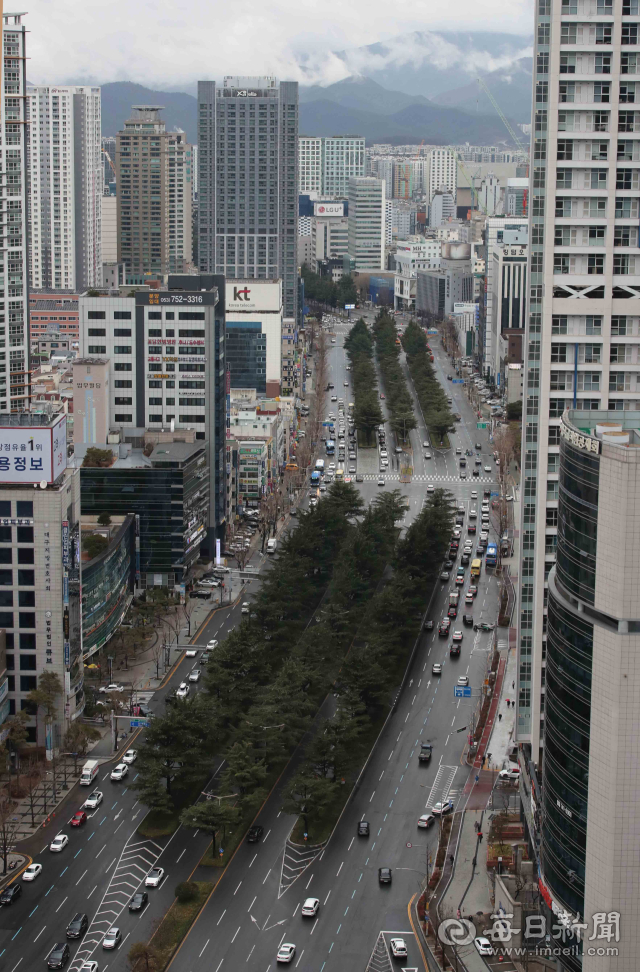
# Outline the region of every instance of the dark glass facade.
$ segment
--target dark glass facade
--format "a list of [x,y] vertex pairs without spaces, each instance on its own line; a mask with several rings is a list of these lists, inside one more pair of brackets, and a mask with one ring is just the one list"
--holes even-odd
[[589,604],[594,604],[597,542],[597,520],[599,469],[600,461],[598,457],[572,446],[564,441],[560,453],[557,567],[557,580],[567,592]]
[[105,551],[82,567],[82,610],[83,654],[85,658],[105,644],[123,619],[135,584],[135,517],[128,516]]
[[266,394],[266,334],[262,334],[262,327],[260,322],[226,322],[226,362],[231,374],[231,383],[233,388],[254,388],[258,393]]

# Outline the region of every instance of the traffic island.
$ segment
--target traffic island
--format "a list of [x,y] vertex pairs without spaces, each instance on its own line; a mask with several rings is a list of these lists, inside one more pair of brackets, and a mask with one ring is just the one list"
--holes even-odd
[[[189,892],[184,887],[184,893],[175,899],[149,942],[149,949],[157,952],[157,961],[153,968],[160,972],[166,969],[176,951],[206,903],[215,886],[211,882],[188,882]],[[141,956],[133,967],[134,972],[142,972],[146,968],[144,956]],[[180,884],[175,892],[182,891]]]

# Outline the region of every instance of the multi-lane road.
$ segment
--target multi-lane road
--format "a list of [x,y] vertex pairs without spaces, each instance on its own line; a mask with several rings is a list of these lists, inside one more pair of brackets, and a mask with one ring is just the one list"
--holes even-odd
[[[276,951],[283,940],[297,945],[292,967],[304,972],[364,968],[380,932],[405,938],[410,953],[402,966],[423,968],[422,956],[412,930],[407,905],[417,891],[437,842],[437,827],[418,829],[417,818],[445,796],[459,802],[469,771],[462,761],[467,726],[477,702],[486,666],[490,636],[461,626],[462,609],[453,627],[464,631],[460,658],[449,658],[449,639],[439,638],[436,629],[423,634],[409,679],[362,778],[326,850],[292,883],[283,880],[283,851],[294,820],[279,811],[286,773],[258,814],[265,833],[259,845],[241,844],[200,916],[172,962],[175,972],[220,972],[240,968],[258,972],[276,968]],[[25,884],[21,899],[0,911],[0,967],[12,972],[42,967],[54,942],[64,940],[64,927],[78,911],[87,913],[92,924],[84,941],[71,944],[73,970],[90,954],[98,960],[100,972],[128,969],[126,954],[132,942],[148,939],[157,920],[172,903],[175,884],[191,875],[210,840],[206,835],[180,829],[169,839],[142,841],[135,831],[145,813],[130,785],[136,778],[134,762],[125,781],[115,784],[109,780],[111,765],[102,766],[98,787],[105,795],[100,809],[77,831],[63,825],[87,795],[81,791],[62,819],[41,832],[41,846],[30,849],[34,860],[43,864],[43,873],[33,884]],[[467,480],[460,481],[455,445],[475,451],[475,442],[481,442],[483,466],[491,457],[486,432],[476,430],[476,418],[461,389],[446,380],[447,360],[434,341],[437,373],[453,398],[453,409],[462,415],[450,451],[431,449],[432,460],[424,459],[425,430],[418,407],[419,426],[411,435],[414,473],[411,483],[400,484],[397,471],[386,472],[386,488],[400,488],[409,500],[406,525],[420,512],[429,482],[450,490],[468,512],[473,489],[482,503],[482,492],[496,476],[471,477],[473,458],[467,462]],[[349,401],[343,344],[348,327],[339,324],[329,356],[330,378],[340,396]],[[160,889],[149,889],[149,904],[141,914],[129,914],[126,904],[150,868],[154,863],[166,869]],[[497,585],[492,573],[483,571],[473,609],[474,619],[496,619]],[[239,606],[212,615],[197,635],[198,644],[224,637],[241,618]],[[184,659],[165,688],[155,694],[151,707],[161,711],[165,696],[186,675],[191,660]],[[113,923],[122,929],[123,942],[116,952],[101,949],[102,933]],[[435,595],[430,615],[436,621],[445,614],[450,584],[442,584]],[[69,833],[70,843],[60,855],[48,852],[48,841],[59,830]],[[302,918],[299,908],[309,895],[321,900],[317,919]],[[358,485],[366,503],[381,491],[375,474]],[[460,675],[468,675],[473,698],[455,699],[454,687]],[[418,764],[419,743],[429,740],[435,755],[429,765]],[[378,883],[378,868],[392,867],[393,882],[385,887]],[[370,823],[370,837],[357,837],[357,823],[364,819]],[[443,663],[442,676],[431,676],[433,662]]]

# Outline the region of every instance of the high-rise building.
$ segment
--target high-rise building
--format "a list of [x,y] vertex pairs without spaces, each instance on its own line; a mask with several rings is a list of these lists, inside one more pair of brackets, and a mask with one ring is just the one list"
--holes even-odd
[[491,335],[491,343],[494,353],[493,373],[500,388],[504,388],[507,363],[522,363],[523,345],[526,310],[527,243],[522,243],[515,245],[495,245],[491,257],[493,265],[491,275],[487,274],[487,280],[491,279],[492,292],[490,327]]
[[23,14],[8,14],[3,14],[3,46],[2,101],[0,163],[5,174],[0,191],[2,200],[3,270],[0,280],[0,411],[22,410],[27,407],[29,396],[29,330],[27,222],[26,117],[26,28],[22,23]]
[[349,224],[348,251],[353,267],[356,271],[381,270],[385,265],[384,260],[386,229],[385,183],[379,179],[361,176],[349,179]]
[[[544,758],[540,764],[526,742],[521,763],[522,806],[529,833],[529,847],[535,850],[534,872],[548,929],[557,924],[567,929],[556,957],[557,967],[568,972],[610,972],[636,968],[640,942],[635,881],[638,869],[640,805],[635,795],[639,769],[636,743],[640,716],[640,675],[635,664],[640,648],[636,526],[640,527],[640,411],[607,409],[592,411],[572,408],[569,400],[557,428],[557,553],[548,575],[548,602],[545,640]],[[597,946],[598,918],[615,922],[612,951]],[[572,928],[583,926],[582,945],[571,938]]]
[[298,300],[297,266],[298,168],[298,82],[278,82],[274,77],[226,77],[222,87],[211,81],[198,82],[199,208],[199,262],[201,271],[238,279],[282,279],[285,317],[296,317]]
[[29,180],[27,201],[30,230],[29,249],[30,284],[37,288],[82,290],[101,284],[101,201],[103,189],[103,166],[101,154],[101,96],[99,87],[77,86],[36,86],[27,88],[27,161]]
[[547,579],[555,561],[557,539],[561,419],[566,408],[624,410],[640,408],[640,251],[638,247],[638,220],[640,213],[640,114],[633,103],[637,55],[638,29],[630,5],[604,1],[593,8],[586,0],[567,5],[540,0],[536,4],[536,44],[534,54],[534,120],[529,241],[530,263],[523,422],[522,549],[518,685],[517,738],[531,746],[531,758],[538,763],[544,742]]
[[414,191],[414,170],[412,162],[396,162],[393,167],[393,197],[397,199],[412,199]]
[[349,192],[349,181],[351,177],[365,176],[365,138],[360,136],[345,136],[326,137],[322,138],[322,193],[325,197],[346,198]]
[[298,142],[298,156],[299,192],[321,194],[322,190],[322,137],[300,136]]
[[160,116],[161,106],[132,106],[133,113],[117,136],[115,165],[117,179],[118,261],[124,264],[129,283],[144,282],[144,274],[182,273],[192,261],[192,152],[183,132],[167,132]]
[[442,226],[456,217],[456,208],[455,197],[450,191],[438,190],[433,195],[429,208],[429,227],[436,228]]
[[528,224],[526,219],[507,219],[503,217],[491,217],[486,219],[482,233],[483,245],[478,248],[480,257],[485,261],[485,286],[480,296],[478,328],[478,352],[482,373],[494,382],[499,369],[499,336],[494,329],[496,318],[493,308],[495,290],[493,280],[494,266],[494,251],[496,247],[515,246],[528,243]]
[[452,193],[455,199],[457,186],[457,167],[456,156],[452,150],[445,148],[433,148],[429,154],[428,159],[429,166],[428,185],[428,202],[430,203],[436,191],[445,189]]

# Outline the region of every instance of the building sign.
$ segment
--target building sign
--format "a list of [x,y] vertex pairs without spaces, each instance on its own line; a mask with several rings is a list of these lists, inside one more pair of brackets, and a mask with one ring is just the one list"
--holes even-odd
[[[148,338],[148,344],[151,345],[165,344],[172,345],[176,344],[176,337],[172,338]],[[205,345],[205,339],[190,339],[178,338],[177,343],[180,345]]]
[[560,433],[561,437],[574,446],[578,448],[597,455],[600,454],[600,441],[597,439],[579,432],[570,428],[563,422],[561,422],[560,429]]
[[344,203],[334,203],[314,202],[314,216],[319,217],[325,217],[329,216],[334,217],[344,217]]
[[62,520],[62,550],[63,564],[66,568],[70,566],[70,543],[69,524],[68,520]]
[[145,306],[178,305],[204,305],[215,306],[218,301],[218,295],[217,289],[194,293],[174,293],[160,292],[136,293],[136,304]]
[[66,414],[52,426],[47,427],[25,426],[0,426],[0,483],[8,483],[16,485],[44,482],[51,484],[63,473],[67,465]]
[[257,311],[279,313],[282,309],[282,296],[281,281],[277,280],[271,281],[259,281],[253,280],[227,280],[226,287],[226,311],[237,313]]

